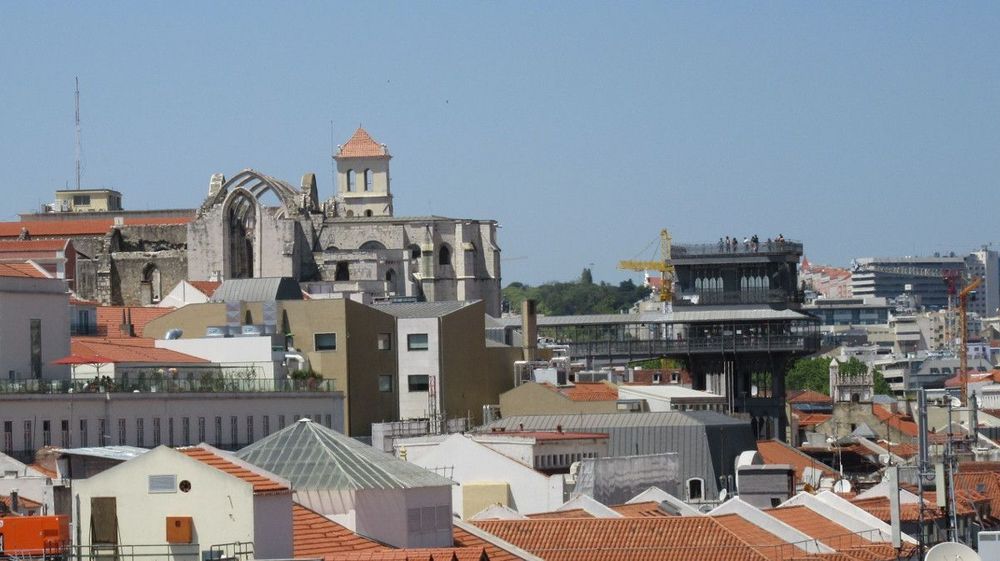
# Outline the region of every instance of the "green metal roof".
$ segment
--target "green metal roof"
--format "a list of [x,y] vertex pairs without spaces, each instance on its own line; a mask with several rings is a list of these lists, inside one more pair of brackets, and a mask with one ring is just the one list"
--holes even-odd
[[396,458],[349,437],[306,419],[301,420],[237,452],[237,457],[291,481],[295,490],[332,489],[336,490],[401,489],[455,485],[453,481],[418,466]]

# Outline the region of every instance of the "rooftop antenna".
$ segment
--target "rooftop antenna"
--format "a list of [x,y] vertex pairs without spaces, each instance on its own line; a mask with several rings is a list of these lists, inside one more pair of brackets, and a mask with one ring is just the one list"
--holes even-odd
[[75,91],[75,110],[76,150],[76,159],[75,163],[76,167],[76,189],[81,190],[81,133],[80,110],[80,100],[79,81],[78,77],[75,77],[76,88]]
[[336,194],[337,188],[336,181],[337,177],[336,170],[336,162],[333,158],[336,154],[336,148],[334,134],[334,123],[331,119],[330,124],[331,153],[331,178],[333,189],[333,193]]

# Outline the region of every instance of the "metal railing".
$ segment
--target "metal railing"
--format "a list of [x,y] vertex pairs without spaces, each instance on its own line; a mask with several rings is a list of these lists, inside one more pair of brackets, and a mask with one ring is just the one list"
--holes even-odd
[[654,356],[675,354],[729,352],[778,351],[815,351],[819,347],[819,335],[772,335],[770,336],[730,336],[702,337],[680,340],[640,340],[575,342],[565,343],[571,357],[601,356]]
[[[720,291],[695,291],[690,294],[698,296],[698,305],[727,305],[760,304],[799,303],[804,302],[804,294],[798,290],[770,289],[760,289],[758,290],[745,290],[728,292]],[[688,305],[683,300],[678,305]],[[685,297],[688,292],[684,292]]]
[[105,545],[78,545],[70,547],[71,559],[78,561],[201,561],[201,550],[199,544],[142,544],[136,545],[109,544]]
[[268,393],[295,392],[336,392],[334,380],[314,378],[297,380],[291,379],[253,379],[204,376],[197,379],[174,379],[169,377],[161,379],[113,380],[107,377],[96,380],[46,380],[38,379],[0,380],[0,394],[58,394],[81,393]]
[[728,245],[718,242],[713,243],[673,244],[671,254],[672,259],[706,256],[731,255],[776,254],[796,253],[801,254],[803,250],[803,244],[797,241],[785,240],[781,242],[773,240],[769,241],[761,240],[756,245],[750,244],[745,244],[741,241],[734,245]]

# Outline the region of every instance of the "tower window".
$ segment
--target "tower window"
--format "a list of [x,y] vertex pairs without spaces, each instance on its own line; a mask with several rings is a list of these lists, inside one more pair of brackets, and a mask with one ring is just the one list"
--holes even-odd
[[373,211],[369,209],[365,210],[365,216],[368,217],[372,217],[373,215]]
[[373,190],[373,175],[372,170],[366,169],[364,172],[364,190],[369,192]]
[[451,251],[447,245],[442,245],[439,252],[439,265],[451,265]]
[[353,192],[355,189],[355,173],[353,169],[349,169],[346,174],[347,190],[349,192]]

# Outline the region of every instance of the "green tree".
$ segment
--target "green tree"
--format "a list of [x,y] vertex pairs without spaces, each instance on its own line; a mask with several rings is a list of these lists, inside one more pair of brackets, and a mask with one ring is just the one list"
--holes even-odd
[[885,380],[881,370],[876,368],[873,370],[874,390],[874,394],[885,395],[893,395],[893,391],[889,383]]
[[796,361],[785,377],[786,390],[812,390],[829,395],[829,365],[831,359],[823,357],[805,358]]
[[592,285],[593,283],[592,271],[588,268],[584,268],[581,275],[580,283],[584,285]]
[[643,286],[638,286],[630,280],[625,280],[616,286],[605,282],[594,283],[589,269],[585,269],[580,279],[575,282],[552,282],[532,287],[519,282],[512,283],[503,289],[503,298],[510,312],[518,312],[524,299],[533,299],[537,301],[539,312],[548,315],[565,315],[615,313],[629,309],[634,303],[650,295],[650,288]]

